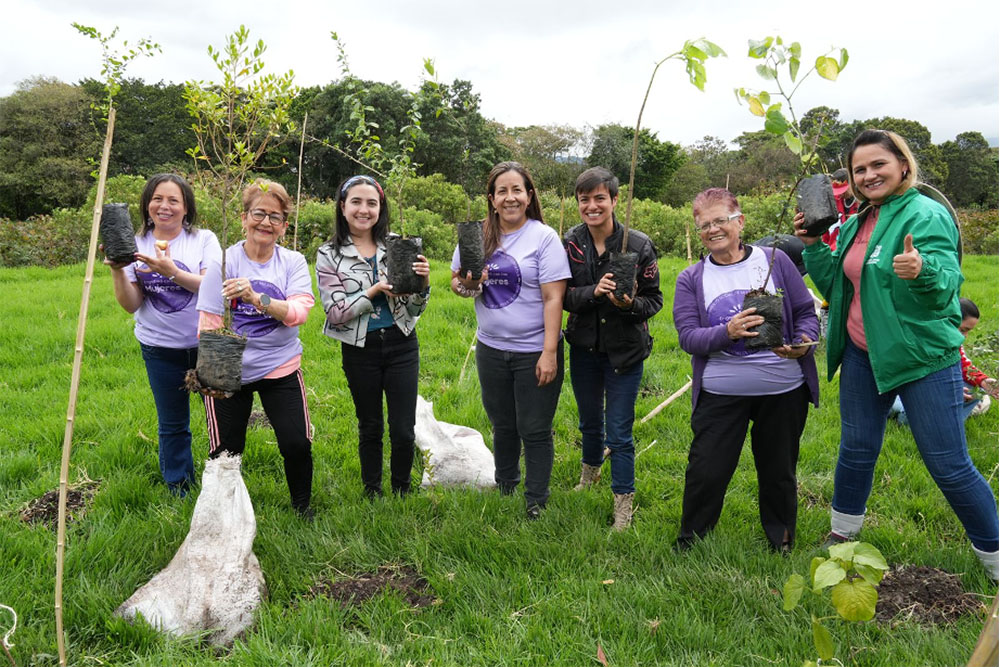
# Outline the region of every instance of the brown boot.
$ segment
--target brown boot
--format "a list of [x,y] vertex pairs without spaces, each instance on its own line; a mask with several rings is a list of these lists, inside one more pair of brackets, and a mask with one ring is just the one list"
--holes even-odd
[[601,476],[601,466],[593,466],[583,463],[582,466],[580,480],[578,484],[574,487],[574,491],[580,491],[593,484],[599,481]]
[[626,494],[614,494],[614,517],[613,530],[618,531],[624,530],[630,526],[633,513],[633,506],[634,492]]

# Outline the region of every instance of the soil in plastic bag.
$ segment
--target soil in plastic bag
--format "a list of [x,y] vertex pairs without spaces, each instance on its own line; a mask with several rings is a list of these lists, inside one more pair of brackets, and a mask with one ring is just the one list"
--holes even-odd
[[782,329],[783,320],[782,305],[782,297],[778,295],[766,294],[755,294],[751,292],[746,295],[743,304],[742,309],[756,308],[755,315],[762,316],[766,321],[757,327],[747,328],[752,332],[758,332],[758,336],[743,339],[746,350],[752,350],[769,349],[781,346],[783,342]]
[[826,174],[816,174],[800,183],[797,192],[798,207],[805,215],[804,227],[809,236],[820,236],[832,225],[838,221],[839,217],[830,179]]
[[387,243],[386,261],[389,284],[393,286],[392,293],[397,294],[409,294],[421,292],[424,288],[423,278],[412,271],[412,264],[418,260],[417,256],[422,253],[422,239],[418,237],[391,237]]
[[134,256],[138,251],[134,237],[135,233],[130,216],[127,203],[108,203],[103,206],[100,222],[100,234],[106,257],[114,263],[130,263],[134,261]]
[[233,393],[239,391],[242,383],[242,358],[246,343],[246,338],[230,333],[205,331],[200,334],[196,371],[198,379],[202,386],[219,391]]
[[464,278],[470,271],[474,279],[480,277],[484,266],[484,258],[482,228],[482,221],[471,221],[456,224],[457,229],[460,267],[460,275]]
[[634,294],[637,268],[638,254],[633,252],[611,252],[607,268],[608,272],[612,273],[616,285],[613,295],[619,300],[627,294],[631,298]]

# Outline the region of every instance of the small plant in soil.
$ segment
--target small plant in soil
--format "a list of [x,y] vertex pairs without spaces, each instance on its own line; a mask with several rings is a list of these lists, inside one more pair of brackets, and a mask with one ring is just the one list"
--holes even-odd
[[[776,91],[737,88],[734,92],[741,103],[745,102],[753,115],[763,118],[765,131],[773,135],[782,137],[787,148],[801,159],[801,173],[795,184],[791,187],[774,227],[773,238],[777,240],[793,196],[797,194],[799,208],[805,213],[807,230],[818,236],[837,220],[838,215],[829,177],[821,173],[806,179],[809,172],[816,166],[825,118],[821,118],[815,131],[808,135],[802,129],[792,103],[792,98],[804,81],[814,72],[824,79],[835,81],[848,62],[847,49],[833,49],[816,58],[813,67],[800,77],[801,55],[802,50],[799,42],[786,43],[780,36],[768,36],[761,40],[749,40],[749,58],[765,61],[756,67],[757,75],[776,86]],[[774,261],[775,248],[763,284],[747,293],[742,309],[757,308],[756,314],[765,317],[764,324],[749,330],[758,332],[760,336],[744,339],[747,350],[770,349],[781,345],[782,307],[780,295],[771,294],[767,289]],[[787,109],[787,117],[782,109],[783,103]]]
[[[222,78],[217,84],[198,81],[186,81],[184,93],[187,110],[194,120],[192,127],[197,145],[186,152],[193,158],[201,185],[219,198],[222,212],[222,278],[226,277],[225,250],[228,246],[229,213],[238,206],[236,199],[243,189],[249,172],[255,168],[267,149],[295,129],[289,115],[289,108],[297,92],[291,69],[283,75],[264,74],[266,46],[261,39],[252,45],[248,31],[243,25],[227,39],[221,50],[209,46],[208,51]],[[247,341],[231,329],[233,304],[224,303],[223,328],[212,332],[203,332],[200,338],[197,368],[187,374],[188,389],[214,391],[226,396],[240,388],[242,353]]]
[[638,255],[627,250],[628,244],[636,168],[638,156],[638,146],[643,112],[659,67],[669,60],[683,60],[691,84],[703,91],[707,79],[704,64],[707,59],[720,56],[726,57],[726,53],[716,44],[705,39],[687,40],[680,50],[665,57],[655,64],[638,115],[633,137],[632,149],[622,245],[620,252],[611,251],[609,259],[608,270],[613,276],[616,286],[614,292],[615,298],[620,300],[626,295],[632,296],[635,290]]
[[845,542],[829,547],[829,557],[813,557],[808,581],[800,574],[792,574],[785,583],[783,593],[783,607],[786,612],[796,608],[805,593],[809,593],[832,605],[837,614],[821,617],[811,614],[811,627],[814,645],[820,662],[830,662],[836,656],[833,640],[828,629],[823,625],[824,621],[839,618],[848,621],[868,621],[874,617],[878,600],[878,587],[888,566],[881,552],[871,544],[860,542]]
[[387,277],[395,294],[409,294],[424,290],[423,279],[412,270],[412,264],[422,252],[422,238],[406,235],[402,193],[407,180],[416,175],[417,164],[412,159],[416,144],[423,134],[420,109],[425,98],[434,101],[435,114],[440,115],[445,109],[437,78],[433,60],[425,58],[423,64],[425,75],[417,92],[410,95],[410,106],[406,113],[408,123],[400,129],[400,136],[395,147],[387,151],[377,133],[378,125],[367,118],[367,112],[374,109],[365,102],[369,91],[350,70],[345,47],[335,31],[330,33],[337,46],[339,63],[349,91],[344,101],[348,108],[353,127],[347,131],[348,140],[355,145],[353,160],[363,167],[381,177],[392,192],[398,207],[399,234],[389,234],[386,251]]

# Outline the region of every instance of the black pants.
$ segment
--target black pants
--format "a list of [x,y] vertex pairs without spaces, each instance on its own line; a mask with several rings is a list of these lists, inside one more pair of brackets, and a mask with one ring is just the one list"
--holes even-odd
[[245,448],[247,426],[252,409],[254,391],[259,394],[262,406],[274,430],[279,450],[284,460],[285,473],[293,507],[301,511],[310,505],[313,468],[310,421],[302,373],[301,369],[284,377],[273,379],[262,379],[243,385],[240,390],[229,399],[205,398],[211,457],[218,457],[223,451],[241,455]]
[[358,447],[362,480],[366,493],[379,496],[382,492],[383,411],[382,398],[384,393],[387,407],[391,449],[390,460],[391,487],[393,492],[404,493],[409,491],[415,449],[414,430],[419,368],[419,346],[416,331],[406,336],[396,326],[367,332],[364,348],[342,343],[342,363],[354,403],[358,421],[359,441]]
[[796,470],[800,438],[807,418],[809,396],[808,387],[804,384],[797,389],[778,395],[752,396],[730,396],[701,392],[691,419],[693,437],[687,466],[679,540],[684,541],[703,536],[715,526],[721,514],[725,493],[737,466],[749,423],[753,421],[751,443],[757,475],[760,520],[768,539],[775,548],[794,539],[797,511],[797,491]]

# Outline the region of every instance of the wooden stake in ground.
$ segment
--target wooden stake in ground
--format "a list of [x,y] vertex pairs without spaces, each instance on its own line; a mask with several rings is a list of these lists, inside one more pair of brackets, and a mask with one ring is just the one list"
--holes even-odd
[[304,148],[304,143],[306,135],[306,126],[308,119],[308,112],[306,112],[303,119],[300,143],[300,150],[298,164],[298,179],[296,200],[295,213],[295,229],[293,235],[293,250],[298,251],[297,243],[299,227],[299,216],[301,192],[303,158]]
[[649,413],[645,417],[641,419],[640,423],[645,423],[651,419],[693,386],[690,377],[688,382],[660,404]]
[[75,345],[68,406],[62,453],[59,489],[55,592],[55,610],[57,641],[60,665],[67,666],[62,613],[62,590],[66,527],[66,507],[68,488],[68,476],[77,398],[81,369],[88,308],[98,244],[98,232],[102,210],[109,158],[113,135],[116,111],[112,104],[109,108],[107,131],[103,149],[93,213],[91,233]]

